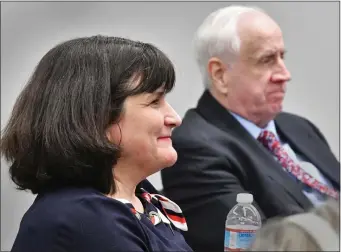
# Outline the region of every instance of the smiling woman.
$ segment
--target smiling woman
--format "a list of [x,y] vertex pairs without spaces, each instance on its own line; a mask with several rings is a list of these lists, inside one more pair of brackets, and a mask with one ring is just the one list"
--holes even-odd
[[121,141],[122,151],[121,156],[116,166],[114,176],[117,177],[135,164],[139,165],[139,169],[134,174],[140,173],[141,177],[149,176],[164,167],[168,167],[174,164],[177,158],[177,153],[173,148],[169,138],[171,134],[172,129],[180,124],[180,118],[165,99],[165,88],[161,87],[153,93],[144,93],[128,97],[125,102],[124,112],[119,122],[108,129],[108,135],[110,139],[117,139],[113,141]]
[[12,251],[16,252],[23,251],[92,251],[191,251],[181,235],[180,230],[187,231],[186,222],[179,207],[173,202],[158,193],[145,178],[161,169],[173,165],[178,158],[169,138],[173,128],[181,124],[180,118],[167,102],[164,96],[174,87],[175,75],[173,65],[166,55],[153,45],[116,37],[95,36],[70,40],[55,46],[41,59],[29,82],[16,101],[11,117],[2,137],[1,152],[10,163],[10,175],[20,190],[29,190],[38,195],[35,201],[23,218]]

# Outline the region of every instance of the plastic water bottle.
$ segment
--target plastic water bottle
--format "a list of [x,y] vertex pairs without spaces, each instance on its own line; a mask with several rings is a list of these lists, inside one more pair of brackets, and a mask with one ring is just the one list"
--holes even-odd
[[259,213],[256,208],[252,205],[253,199],[253,195],[246,193],[241,193],[237,195],[237,203],[230,211],[227,216],[225,227],[225,234],[224,251],[238,251],[247,250],[253,241],[256,232],[261,226],[261,218]]

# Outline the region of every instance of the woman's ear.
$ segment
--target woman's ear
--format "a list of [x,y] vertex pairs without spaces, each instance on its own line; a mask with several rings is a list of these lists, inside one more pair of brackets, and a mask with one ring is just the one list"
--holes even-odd
[[119,123],[113,123],[115,124],[111,124],[106,130],[106,135],[109,141],[114,144],[119,145],[121,140],[122,135],[121,133],[121,129]]

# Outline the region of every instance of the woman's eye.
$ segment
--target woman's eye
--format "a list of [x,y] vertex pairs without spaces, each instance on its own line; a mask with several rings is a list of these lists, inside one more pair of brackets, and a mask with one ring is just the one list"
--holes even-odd
[[156,99],[152,101],[151,104],[152,105],[159,105],[160,103],[160,99]]

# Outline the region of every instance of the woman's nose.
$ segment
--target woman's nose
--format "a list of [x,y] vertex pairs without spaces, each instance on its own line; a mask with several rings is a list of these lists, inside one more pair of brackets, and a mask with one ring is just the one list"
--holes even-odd
[[180,117],[172,107],[168,104],[168,110],[169,110],[165,118],[165,124],[173,128],[177,127],[181,125],[182,119]]

